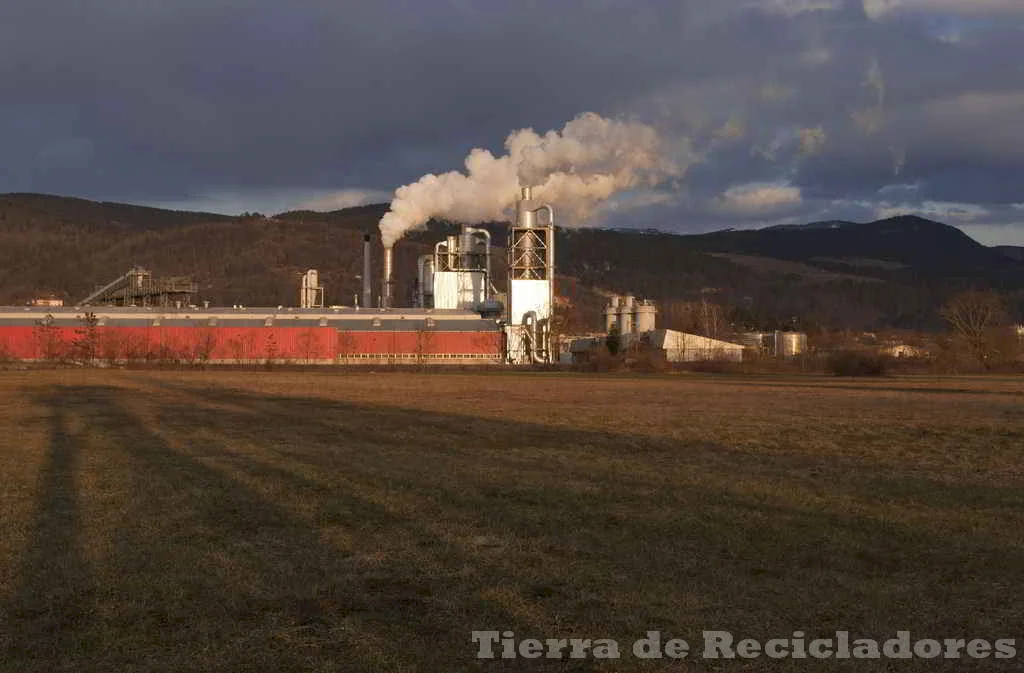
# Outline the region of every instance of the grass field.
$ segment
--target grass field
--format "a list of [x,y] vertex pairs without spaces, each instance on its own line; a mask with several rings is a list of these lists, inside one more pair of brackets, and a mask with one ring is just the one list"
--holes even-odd
[[[882,641],[908,629],[917,638],[1023,638],[1024,634],[1024,379],[904,378],[865,381],[779,377],[389,374],[238,372],[49,371],[0,373],[0,621],[0,669],[12,671],[626,671],[630,670],[847,671],[1024,670],[1024,651],[1014,661],[702,660],[697,652],[682,662],[637,660],[629,647],[649,629],[687,640],[698,651],[703,630],[719,629],[762,640],[805,631],[810,639],[843,630]],[[616,638],[624,645],[621,660],[476,660],[473,630],[513,630],[517,637]]]

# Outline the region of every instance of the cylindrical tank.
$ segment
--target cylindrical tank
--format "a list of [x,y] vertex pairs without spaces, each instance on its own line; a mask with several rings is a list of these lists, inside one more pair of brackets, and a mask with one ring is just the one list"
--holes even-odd
[[654,331],[656,323],[656,306],[651,302],[646,300],[635,305],[635,321],[634,325],[636,333],[644,333]]
[[636,325],[635,320],[635,297],[632,295],[626,295],[619,304],[619,317],[618,321],[620,334],[629,334],[635,332]]
[[618,330],[621,335],[630,334],[634,332],[634,308],[635,298],[631,295],[626,295],[619,304],[618,309]]
[[617,295],[612,295],[609,299],[609,303],[604,310],[605,322],[605,331],[610,333],[618,328],[618,308],[620,301],[620,297]]
[[532,187],[522,187],[521,192],[521,197],[516,203],[516,226],[520,227],[533,228],[537,226],[537,220],[536,211],[540,208],[540,204],[532,200]]
[[800,332],[775,332],[775,354],[780,357],[793,357],[801,354],[806,351],[807,345],[807,334]]
[[433,308],[433,288],[434,254],[426,254],[419,257],[417,263],[417,305],[421,308]]

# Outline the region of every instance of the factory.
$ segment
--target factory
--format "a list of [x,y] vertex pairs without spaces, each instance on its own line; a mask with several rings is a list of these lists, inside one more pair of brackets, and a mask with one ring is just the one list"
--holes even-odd
[[527,186],[518,195],[508,243],[507,307],[497,300],[491,270],[491,243],[489,231],[468,226],[435,245],[432,253],[418,259],[415,307],[393,307],[393,248],[384,249],[381,297],[374,303],[370,281],[373,275],[369,236],[364,237],[362,301],[355,306],[325,306],[325,293],[316,270],[308,270],[301,280],[298,307],[212,307],[193,303],[198,286],[188,278],[155,279],[147,269],[133,268],[72,306],[40,305],[0,307],[0,357],[27,361],[81,359],[118,363],[143,361],[248,364],[272,362],[307,364],[543,364],[553,361],[551,323],[554,300],[554,210],[535,199]]
[[605,321],[605,333],[566,339],[561,343],[560,362],[567,364],[575,364],[587,359],[594,348],[605,348],[611,335],[615,336],[618,350],[625,352],[638,349],[649,349],[662,353],[667,362],[674,363],[710,360],[736,362],[742,361],[745,348],[743,344],[730,342],[668,329],[656,329],[657,308],[651,301],[638,300],[632,295],[621,296],[613,295],[604,311]]

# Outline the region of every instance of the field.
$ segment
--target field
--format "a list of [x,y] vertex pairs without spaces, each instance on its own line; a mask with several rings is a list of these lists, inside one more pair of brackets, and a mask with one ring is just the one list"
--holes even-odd
[[[1024,379],[902,378],[871,380],[691,375],[640,378],[588,375],[90,371],[0,372],[0,671],[53,671],[849,671],[1022,670],[1024,650],[1014,660],[701,659],[702,630],[727,630],[741,638],[831,637],[840,630],[883,641],[906,629],[916,638],[1022,638],[1024,621]],[[622,646],[621,660],[477,659],[472,630],[514,631],[517,638],[615,638]],[[651,629],[689,642],[694,652],[684,661],[636,659],[630,646]]]

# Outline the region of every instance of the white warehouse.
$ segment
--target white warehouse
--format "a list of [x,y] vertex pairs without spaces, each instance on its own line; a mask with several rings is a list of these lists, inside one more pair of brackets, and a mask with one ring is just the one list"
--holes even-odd
[[[743,359],[744,345],[668,329],[655,329],[656,306],[648,301],[637,301],[633,295],[622,296],[612,296],[604,312],[606,332],[618,334],[621,349],[644,346],[664,351],[667,362],[687,362],[713,360],[739,362]],[[565,363],[576,362],[585,357],[591,349],[601,347],[606,343],[606,334],[563,339],[561,361]]]
[[742,361],[744,348],[742,345],[693,334],[664,329],[657,329],[649,332],[629,335],[631,340],[639,337],[646,340],[652,347],[664,351],[667,362],[688,362],[712,360],[738,362]]

